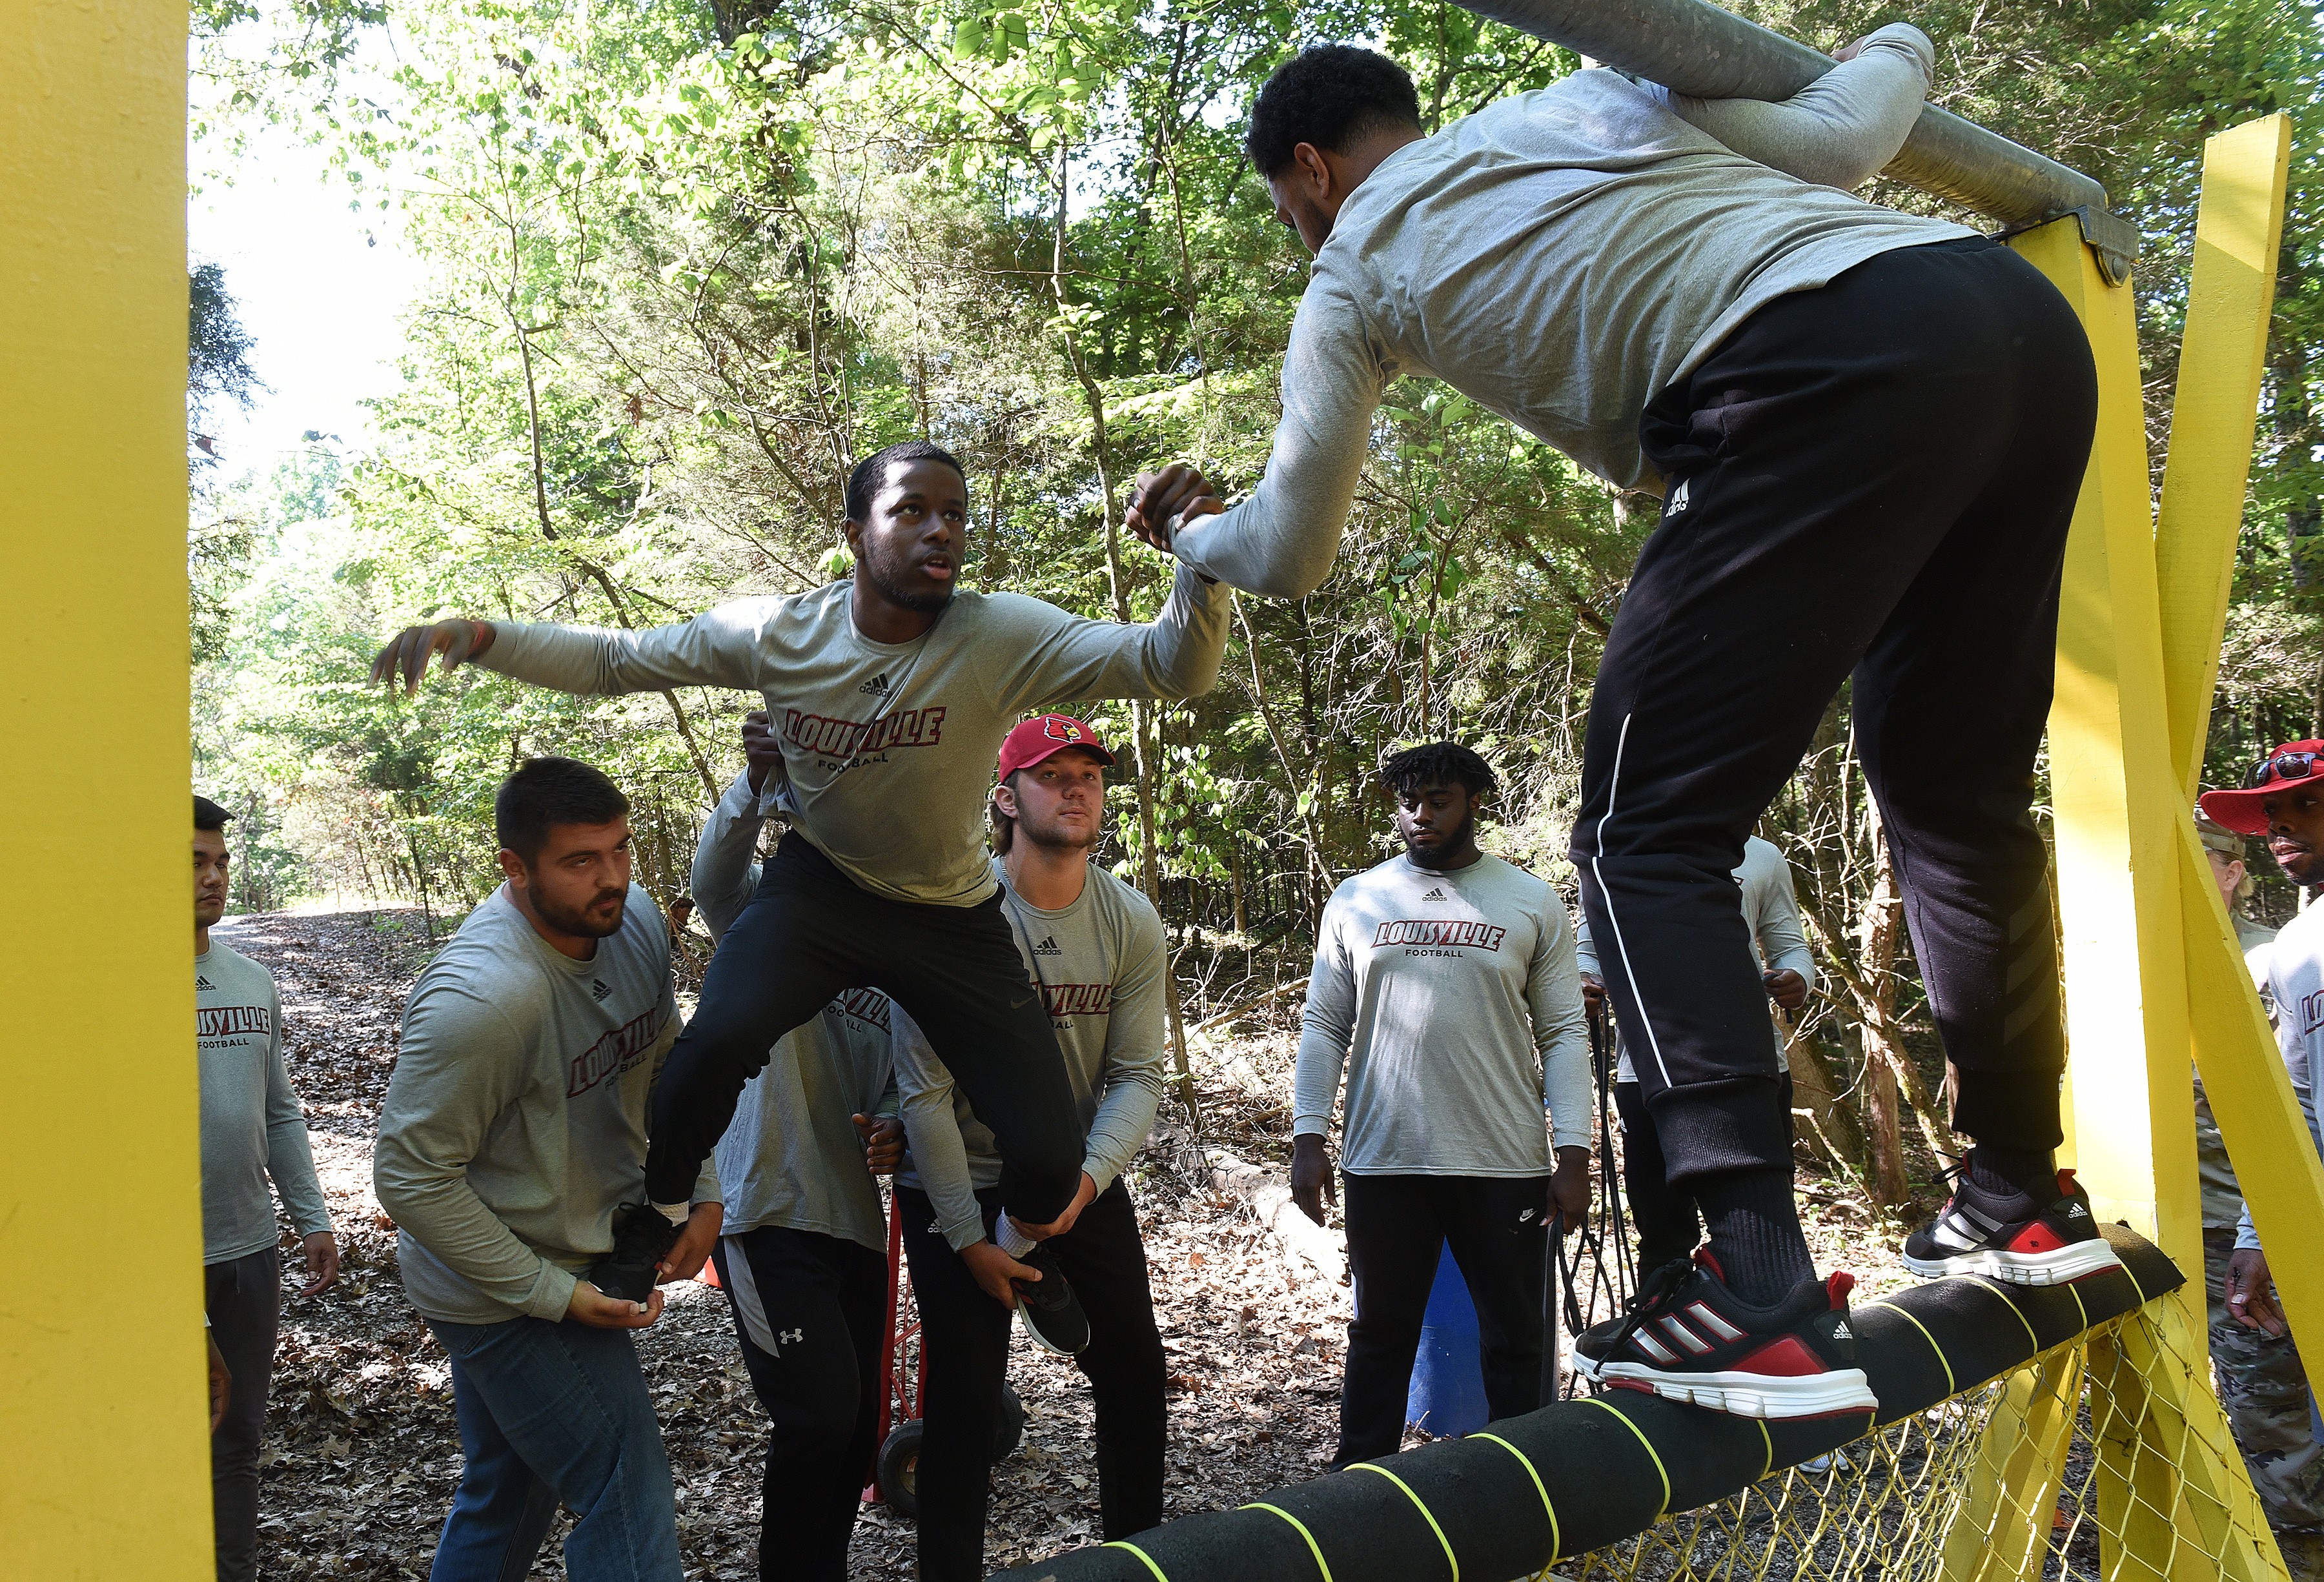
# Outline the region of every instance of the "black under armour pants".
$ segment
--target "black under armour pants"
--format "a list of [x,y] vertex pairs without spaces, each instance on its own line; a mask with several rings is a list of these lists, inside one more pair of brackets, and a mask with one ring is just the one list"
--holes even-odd
[[1427,1305],[1444,1247],[1449,1245],[1478,1312],[1481,1373],[1489,1410],[1495,1421],[1536,1410],[1540,1404],[1550,1176],[1359,1175],[1342,1173],[1342,1201],[1353,1288],[1353,1307],[1344,1372],[1337,1465],[1393,1454],[1401,1444],[1411,1377]]
[[884,1254],[843,1237],[782,1226],[763,1226],[722,1237],[712,1255],[733,1313],[743,1362],[769,1421],[758,1570],[762,1582],[846,1582],[848,1550],[863,1489],[871,1477],[884,1381],[881,1368],[889,1269]]
[[795,831],[783,835],[752,901],[725,933],[705,974],[698,1011],[676,1043],[654,1086],[645,1189],[658,1203],[687,1200],[702,1164],[730,1123],[742,1086],[766,1065],[774,1044],[844,989],[869,987],[885,991],[912,1016],[994,1137],[1004,1164],[999,1189],[1010,1212],[1031,1223],[1045,1223],[1064,1210],[1080,1183],[1084,1131],[1048,1016],[1032,988],[997,894],[974,907],[913,904],[875,896],[859,887]]
[[1674,1181],[1788,1165],[1790,1137],[1761,980],[1730,877],[1755,822],[1795,768],[1829,702],[1852,676],[1855,742],[1885,821],[1923,984],[1956,1081],[1955,1128],[2001,1146],[2048,1150],[2061,1141],[2056,1094],[2064,1046],[2044,847],[2029,817],[2035,758],[2052,697],[2061,559],[2095,423],[2096,378],[2085,335],[2061,295],[2029,264],[1999,244],[1968,239],[1879,254],[1824,287],[1773,301],[1648,407],[1640,424],[1646,455],[1668,483],[1663,520],[1645,547],[1606,647],[1591,703],[1572,851],[1605,980]]
[[[1014,1313],[983,1292],[939,1229],[931,1200],[917,1189],[899,1187],[898,1199],[926,1358],[923,1435],[916,1473],[920,1582],[982,1582],[991,1466]],[[1073,1288],[1089,1321],[1091,1343],[1073,1360],[1093,1386],[1095,1454],[1102,1539],[1111,1541],[1145,1531],[1163,1520],[1167,1427],[1167,1369],[1134,1205],[1124,1184],[1118,1180],[1085,1207],[1069,1232],[1042,1243]],[[977,1192],[989,1234],[1002,1206],[998,1190]]]

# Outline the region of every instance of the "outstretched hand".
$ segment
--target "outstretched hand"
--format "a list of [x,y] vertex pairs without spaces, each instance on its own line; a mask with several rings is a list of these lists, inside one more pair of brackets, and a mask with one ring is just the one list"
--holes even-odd
[[1187,464],[1175,462],[1156,474],[1140,474],[1125,518],[1126,526],[1144,542],[1167,554],[1176,529],[1190,517],[1222,513],[1226,509],[1216,490],[1197,469]]
[[456,618],[407,628],[381,649],[371,668],[370,680],[392,685],[400,674],[407,694],[417,691],[430,657],[441,654],[441,673],[447,675],[459,665],[482,655],[492,648],[495,632],[490,622]]

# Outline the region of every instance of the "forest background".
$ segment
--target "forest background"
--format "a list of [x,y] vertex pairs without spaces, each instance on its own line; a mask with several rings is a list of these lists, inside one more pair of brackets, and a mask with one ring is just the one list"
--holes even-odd
[[[682,892],[698,820],[739,765],[740,694],[688,689],[611,701],[570,699],[476,671],[408,702],[362,683],[383,635],[438,613],[645,627],[743,594],[798,593],[846,574],[839,494],[852,461],[899,438],[933,437],[966,460],[974,521],[964,586],[1019,590],[1097,617],[1149,618],[1170,569],[1120,526],[1136,471],[1184,455],[1237,490],[1256,480],[1277,412],[1277,374],[1307,262],[1239,152],[1242,115],[1267,72],[1307,41],[1369,41],[1412,69],[1430,128],[1579,68],[1574,56],[1431,0],[1028,0],[1010,4],[741,0],[197,0],[195,151],[226,179],[254,127],[287,127],[321,145],[355,205],[394,211],[424,275],[406,317],[401,385],[374,405],[374,439],[228,479],[198,434],[204,415],[248,394],[255,377],[222,271],[196,270],[190,395],[195,785],[237,813],[237,911],[335,893],[420,903],[431,931],[495,883],[489,800],[523,757],[562,752],[599,764],[633,797],[641,882],[665,906]],[[1387,750],[1443,736],[1474,744],[1504,776],[1486,844],[1561,883],[1591,676],[1655,502],[1621,496],[1445,388],[1409,380],[1391,391],[1334,575],[1300,602],[1243,599],[1221,685],[1202,700],[1090,714],[1125,754],[1108,856],[1164,910],[1186,1007],[1172,1030],[1181,1069],[1295,1003],[1317,913],[1337,880],[1387,851],[1371,770]],[[2324,268],[2319,13],[2301,0],[1929,0],[1907,12],[1938,43],[1936,101],[2098,178],[2142,231],[2140,343],[2156,457],[2167,422],[2203,137],[2275,109],[2295,116],[2295,161],[2263,409],[2206,776],[2229,784],[2262,746],[2324,731]],[[1762,831],[1790,857],[1826,980],[1793,1044],[1809,1138],[1892,1206],[1924,1182],[1941,1125],[1941,1070],[1843,694]],[[1828,51],[1900,13],[1864,3],[1738,5],[1738,11]],[[2255,905],[2282,916],[2292,893],[2271,874]],[[1932,200],[1876,183],[1868,196],[1926,213]],[[366,50],[390,65],[357,82],[349,63]]]

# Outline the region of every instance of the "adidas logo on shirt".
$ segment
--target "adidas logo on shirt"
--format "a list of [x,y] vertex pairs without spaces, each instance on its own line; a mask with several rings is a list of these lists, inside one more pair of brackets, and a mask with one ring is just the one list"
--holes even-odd
[[885,694],[889,690],[889,682],[887,676],[882,673],[862,684],[859,688],[862,693],[872,694]]
[[1443,900],[1447,898],[1446,894],[1440,886],[1430,889],[1425,893],[1422,898],[1425,900]]
[[1671,492],[1666,501],[1665,515],[1675,515],[1685,510],[1689,505],[1688,483],[1683,479]]
[[1062,953],[1061,949],[1053,936],[1045,936],[1039,943],[1033,946],[1033,952],[1037,955],[1058,955]]
[[611,993],[611,987],[602,980],[593,980],[591,986],[591,993],[593,999],[600,1003],[604,1002]]
[[198,973],[196,985],[198,991],[210,991],[214,990],[214,985],[204,976]]

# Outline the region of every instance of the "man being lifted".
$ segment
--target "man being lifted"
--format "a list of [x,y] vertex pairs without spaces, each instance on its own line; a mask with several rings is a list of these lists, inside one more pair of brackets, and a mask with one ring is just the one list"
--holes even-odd
[[1185,568],[1157,619],[1144,627],[1084,619],[1023,594],[954,592],[966,543],[966,482],[959,462],[935,445],[909,441],[864,459],[847,481],[845,531],[857,575],[803,595],[738,599],[678,625],[630,632],[455,619],[408,629],[380,653],[372,675],[416,685],[431,653],[577,694],[611,694],[703,684],[762,691],[783,757],[779,799],[792,823],[706,973],[699,1009],[675,1048],[657,1090],[644,1189],[666,1219],[682,1219],[687,1191],[773,1044],[847,988],[879,988],[914,1016],[993,1136],[1004,1164],[999,1190],[1013,1218],[1037,1237],[1066,1209],[1081,1180],[1082,1135],[1049,1020],[1026,980],[980,834],[993,754],[1024,713],[1079,698],[1195,696],[1212,686],[1224,649],[1230,593]]
[[[1190,467],[1166,468],[1133,501],[1131,526],[1190,565],[1257,593],[1302,596],[1330,570],[1386,384],[1406,373],[1436,376],[1620,486],[1663,492],[1664,515],[1631,579],[1596,677],[1572,851],[1615,1004],[1675,1183],[1692,1193],[1707,1219],[1711,1262],[1659,1293],[1606,1356],[1632,1383],[1731,1410],[1821,1411],[1810,1386],[1725,1389],[1703,1377],[1797,1363],[1761,1351],[1821,1309],[1837,1338],[1842,1291],[1818,1283],[1791,1195],[1790,1136],[1754,962],[1729,879],[1753,824],[1800,759],[1831,697],[1853,676],[1856,731],[1902,877],[1915,952],[1954,1076],[1954,1127],[1975,1138],[1948,1219],[1981,1226],[1972,1254],[2009,1280],[2051,1283],[2111,1263],[2093,1228],[2057,1243],[2052,1222],[2092,1226],[2082,1199],[2052,1171],[2064,1046],[2043,847],[2028,816],[2034,757],[2051,699],[2060,561],[2095,421],[2096,382],[2086,338],[2064,300],[2025,260],[1960,226],[1880,209],[1847,195],[1898,151],[1924,99],[1934,51],[1915,28],[1888,25],[1785,104],[1694,101],[1606,69],[1585,70],[1425,134],[1410,78],[1383,56],[1340,45],[1309,49],[1275,73],[1257,100],[1246,144],[1283,217],[1316,256],[1286,358],[1283,421],[1257,492],[1231,511],[1190,525],[1178,513],[1215,490]],[[1631,1340],[1699,1299],[1724,1313],[1710,1347],[1677,1345],[1666,1365]]]

